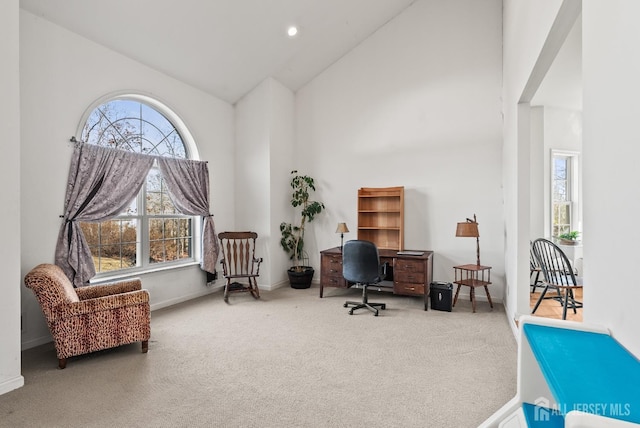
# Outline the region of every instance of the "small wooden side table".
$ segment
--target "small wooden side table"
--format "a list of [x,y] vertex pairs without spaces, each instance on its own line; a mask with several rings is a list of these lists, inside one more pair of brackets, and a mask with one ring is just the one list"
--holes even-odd
[[493,305],[487,285],[491,284],[490,277],[490,273],[491,267],[473,264],[468,264],[466,265],[454,266],[455,278],[454,283],[458,285],[457,288],[452,306],[455,306],[457,301],[460,289],[462,285],[470,287],[470,297],[472,304],[473,312],[476,312],[475,287],[484,287],[490,307],[493,309]]

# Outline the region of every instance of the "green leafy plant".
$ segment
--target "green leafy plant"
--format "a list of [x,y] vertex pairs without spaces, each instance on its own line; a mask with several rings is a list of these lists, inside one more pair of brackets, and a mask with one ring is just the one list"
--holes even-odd
[[564,233],[559,235],[558,238],[567,240],[571,240],[573,241],[577,240],[580,234],[580,232],[576,231],[569,231],[571,232]]
[[290,257],[293,262],[293,270],[298,271],[304,270],[304,267],[300,265],[300,261],[304,258],[305,254],[304,249],[304,241],[305,225],[314,220],[315,216],[321,213],[325,207],[323,203],[317,201],[311,200],[311,192],[316,191],[314,180],[312,177],[305,175],[299,175],[297,169],[291,172],[292,176],[290,185],[293,190],[291,200],[291,205],[295,208],[300,208],[300,221],[296,224],[281,222],[280,227],[282,237],[280,242],[281,246]]

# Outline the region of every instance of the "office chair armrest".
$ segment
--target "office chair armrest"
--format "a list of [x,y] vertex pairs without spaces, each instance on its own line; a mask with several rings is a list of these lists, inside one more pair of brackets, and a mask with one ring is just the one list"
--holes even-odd
[[384,262],[380,267],[380,269],[379,280],[382,281],[386,278],[387,274],[387,271],[389,266],[389,262]]

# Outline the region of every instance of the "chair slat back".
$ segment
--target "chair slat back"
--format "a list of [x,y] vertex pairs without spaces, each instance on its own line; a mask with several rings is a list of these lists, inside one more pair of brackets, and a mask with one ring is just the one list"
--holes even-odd
[[532,245],[534,255],[542,271],[545,282],[551,285],[569,287],[578,285],[573,268],[566,254],[554,243],[546,239],[542,238],[535,240]]
[[536,259],[533,249],[533,244],[534,243],[530,242],[530,271],[537,271],[535,270],[539,269],[539,265]]
[[223,274],[226,276],[232,276],[255,275],[254,269],[256,265],[254,262],[255,258],[255,246],[257,237],[257,233],[253,232],[223,232],[218,235],[221,243],[223,262]]

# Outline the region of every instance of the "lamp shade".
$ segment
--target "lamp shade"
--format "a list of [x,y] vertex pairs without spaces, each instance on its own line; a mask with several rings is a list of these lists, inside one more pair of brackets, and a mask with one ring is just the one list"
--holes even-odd
[[466,222],[461,222],[457,223],[456,237],[479,237],[478,222],[468,221]]
[[346,223],[342,222],[343,223],[338,223],[337,230],[336,228],[336,233],[348,233],[349,231],[348,227],[347,227]]

